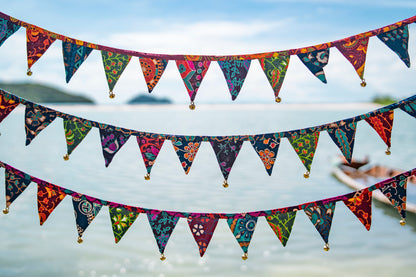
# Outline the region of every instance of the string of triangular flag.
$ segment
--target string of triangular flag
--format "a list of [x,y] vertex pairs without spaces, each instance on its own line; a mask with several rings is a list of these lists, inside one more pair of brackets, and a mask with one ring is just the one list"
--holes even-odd
[[410,67],[410,58],[408,52],[408,46],[409,34],[408,25],[416,21],[416,16],[376,29],[338,40],[307,47],[278,51],[251,54],[222,56],[208,55],[192,55],[188,54],[176,55],[146,53],[109,47],[80,40],[61,35],[22,21],[0,12],[0,45],[21,27],[26,28],[28,69],[27,74],[32,75],[31,67],[48,49],[57,39],[62,41],[63,60],[65,68],[66,81],[67,83],[93,50],[101,51],[102,60],[109,88],[109,97],[114,99],[113,89],[132,57],[138,57],[148,89],[150,94],[161,77],[169,61],[174,60],[188,92],[191,101],[190,108],[195,109],[194,100],[203,79],[212,61],[217,61],[225,77],[232,100],[236,99],[242,87],[252,60],[258,60],[274,92],[276,102],[281,102],[279,94],[292,55],[297,55],[304,65],[323,83],[327,82],[324,72],[324,67],[328,64],[330,48],[336,47],[353,66],[361,80],[361,86],[367,86],[364,77],[364,70],[368,44],[370,37],[376,36],[393,51],[397,54],[407,67]]
[[219,166],[224,178],[223,186],[228,187],[228,177],[244,141],[249,141],[260,158],[268,174],[271,175],[276,159],[281,140],[287,138],[306,169],[305,178],[309,177],[311,167],[321,132],[326,131],[345,157],[348,163],[351,163],[353,152],[357,123],[364,120],[378,133],[387,146],[386,154],[390,155],[391,137],[395,109],[399,108],[416,118],[416,95],[410,97],[395,103],[364,114],[334,122],[312,127],[282,132],[248,135],[216,136],[198,136],[163,134],[138,131],[110,125],[85,119],[58,111],[26,100],[0,89],[0,122],[9,115],[14,108],[20,104],[25,105],[25,117],[26,145],[30,144],[37,135],[58,117],[63,119],[67,149],[64,159],[68,160],[71,153],[82,141],[93,127],[98,128],[106,167],[108,167],[115,155],[128,140],[131,136],[135,136],[147,171],[144,179],[149,180],[152,168],[165,140],[170,140],[186,174],[188,173],[202,142],[209,142],[215,153]]
[[401,217],[400,224],[405,226],[407,178],[416,174],[416,168],[402,173],[373,185],[357,191],[329,198],[287,207],[261,211],[238,213],[203,213],[168,211],[136,207],[108,201],[86,195],[49,183],[19,170],[1,161],[0,166],[5,168],[6,206],[3,212],[7,214],[12,203],[32,182],[38,184],[37,196],[38,210],[41,226],[53,211],[67,195],[71,196],[74,210],[79,243],[83,243],[82,237],[86,229],[99,213],[103,206],[108,206],[115,242],[118,243],[130,227],[141,213],[146,214],[157,243],[161,256],[161,260],[165,259],[164,250],[173,231],[180,218],[186,218],[193,236],[198,246],[200,256],[203,256],[213,235],[219,219],[225,219],[230,229],[244,253],[242,257],[245,261],[248,257],[248,248],[259,217],[264,217],[283,245],[286,246],[293,226],[297,211],[303,210],[321,236],[325,243],[324,250],[329,251],[329,235],[336,204],[336,202],[342,201],[356,216],[368,231],[370,230],[372,214],[372,192],[378,189],[384,194],[398,211]]

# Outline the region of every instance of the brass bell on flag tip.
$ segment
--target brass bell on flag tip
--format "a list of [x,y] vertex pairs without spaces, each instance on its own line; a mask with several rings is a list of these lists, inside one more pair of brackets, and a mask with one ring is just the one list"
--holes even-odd
[[367,83],[366,85],[365,79],[362,79],[362,81],[360,85],[362,86],[360,87],[366,87]]
[[329,251],[330,249],[329,245],[330,244],[326,243],[323,248],[325,251]]
[[9,212],[9,207],[5,207],[7,208],[3,209],[3,214],[8,214]]
[[69,160],[69,155],[67,154],[66,153],[63,157],[64,160],[67,161]]
[[79,236],[77,241],[79,244],[83,243],[83,239],[80,237]]
[[280,103],[281,102],[281,98],[278,96],[276,96],[275,101],[276,103]]
[[30,68],[28,68],[27,71],[27,76],[32,76],[32,72]]
[[162,261],[166,260],[166,258],[164,254],[162,253],[161,252],[160,260]]
[[242,260],[247,260],[248,258],[248,253],[246,252],[242,255],[241,259],[242,257]]
[[390,155],[391,153],[390,148],[389,146],[385,152],[386,155]]
[[402,226],[406,225],[406,222],[404,218],[401,218],[400,223],[401,227]]
[[310,174],[310,172],[308,171],[306,172],[305,172],[303,176],[305,177],[303,178],[309,178]]
[[229,185],[227,181],[228,180],[224,180],[223,185],[224,188],[227,188]]
[[150,175],[148,172],[144,177],[145,180],[150,180]]
[[195,110],[195,106],[196,107],[193,101],[192,101],[189,106],[190,111],[191,110]]
[[115,98],[115,95],[112,90],[111,92],[110,90],[109,95],[110,100],[111,99]]

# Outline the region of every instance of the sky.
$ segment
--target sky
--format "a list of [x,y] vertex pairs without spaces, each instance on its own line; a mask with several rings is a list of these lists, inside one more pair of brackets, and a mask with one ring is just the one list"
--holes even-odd
[[[16,18],[54,32],[78,39],[107,46],[136,51],[163,54],[184,54],[229,55],[277,51],[308,46],[340,39],[390,24],[416,15],[416,1],[397,1],[371,0],[367,1],[343,0],[288,0],[170,1],[166,0],[152,1],[87,1],[22,0],[18,1],[2,1],[0,11]],[[398,99],[413,95],[416,87],[416,71],[413,65],[408,69],[397,55],[374,36],[369,43],[365,70],[366,88],[361,87],[359,78],[352,66],[335,48],[331,49],[329,62],[324,70],[329,84],[324,84],[311,74],[296,56],[292,56],[280,94],[284,103],[349,102],[369,101],[376,95],[390,95]],[[100,104],[122,104],[139,93],[148,93],[138,58],[133,58],[115,86],[116,99],[108,99],[108,87],[99,51],[93,51],[68,84],[65,79],[61,42],[57,40],[32,67],[33,74],[30,78],[26,74],[27,69],[25,31],[23,27],[0,46],[0,82],[38,82],[56,87],[68,92],[85,95]],[[235,103],[274,103],[273,91],[257,61],[253,61],[242,89]],[[213,61],[197,93],[195,103],[232,103],[225,79],[217,63]],[[159,83],[152,92],[153,96],[168,97],[178,104],[190,102],[188,94],[174,62],[170,61]],[[410,24],[409,54],[412,62],[416,60],[416,25]]]

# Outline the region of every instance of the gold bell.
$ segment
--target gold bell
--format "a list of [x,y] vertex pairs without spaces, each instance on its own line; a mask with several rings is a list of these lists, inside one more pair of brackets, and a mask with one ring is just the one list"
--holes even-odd
[[330,249],[329,245],[330,244],[326,243],[323,248],[325,251],[329,251]]
[[403,217],[400,221],[400,225],[404,226],[405,224],[406,226],[406,222],[404,218]]
[[305,172],[303,176],[305,177],[303,178],[309,178],[310,172],[308,171],[306,172]]
[[360,87],[366,87],[366,84],[365,79],[362,79],[362,81],[360,85],[362,86]]
[[77,241],[80,245],[83,241],[84,240],[80,237],[79,236]]
[[109,93],[109,98],[111,99],[115,98],[115,94],[111,91]]
[[160,260],[163,261],[166,259],[165,255],[162,253],[161,252]]
[[227,181],[228,180],[224,180],[223,185],[224,188],[227,188],[229,185]]
[[67,161],[69,160],[69,155],[67,154],[66,153],[63,157],[64,160]]
[[281,101],[281,99],[278,95],[275,99],[276,104],[277,103],[280,103]]
[[3,208],[3,213],[6,214],[10,213],[9,212],[9,208],[7,206],[4,210]]
[[0,135],[1,137],[1,133],[0,131]]
[[190,111],[191,110],[194,110],[195,109],[195,105],[193,101],[192,101],[189,106]]
[[386,155],[390,155],[391,153],[390,148],[389,146],[385,152]]
[[27,71],[27,76],[31,76],[32,74],[32,72],[30,68],[28,68]]
[[248,258],[248,253],[246,252],[242,255],[241,259],[242,257],[242,260],[247,260]]
[[145,180],[150,180],[150,175],[148,172],[144,177]]

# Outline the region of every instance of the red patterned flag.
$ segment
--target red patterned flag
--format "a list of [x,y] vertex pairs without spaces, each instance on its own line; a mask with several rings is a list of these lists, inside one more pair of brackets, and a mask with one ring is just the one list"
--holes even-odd
[[52,188],[41,185],[38,185],[37,200],[38,206],[38,210],[40,221],[40,225],[42,225],[53,211],[60,203],[65,197],[66,195],[62,190],[61,188],[57,187]]
[[154,88],[157,84],[161,77],[168,63],[168,60],[161,59],[147,58],[139,57],[142,71],[148,88],[149,93],[151,93]]
[[368,124],[376,131],[386,144],[389,147],[391,147],[391,135],[393,124],[394,116],[394,112],[395,111],[391,110],[366,119],[365,119]]
[[150,175],[152,167],[157,157],[164,142],[164,138],[152,138],[149,134],[149,137],[143,136],[138,136],[136,137],[142,156],[147,172],[146,179],[150,178]]
[[210,65],[210,61],[195,61],[181,60],[177,60],[176,63],[180,74],[182,78],[189,95],[191,101],[194,101],[197,92],[206,73]]
[[192,217],[188,218],[188,224],[195,240],[199,248],[201,258],[204,254],[213,235],[218,222],[218,218],[205,216],[200,217]]
[[372,211],[372,192],[367,189],[363,189],[365,190],[358,191],[350,194],[348,200],[343,200],[344,204],[354,213],[367,230],[370,230],[371,225]]
[[51,37],[47,34],[40,30],[32,26],[31,26],[26,29],[27,43],[27,48],[28,70],[28,75],[30,75],[30,69],[33,64],[43,55],[56,39]]
[[19,105],[19,102],[15,102],[13,99],[9,98],[2,94],[0,94],[0,123],[9,115],[11,111],[13,111],[15,107]]

